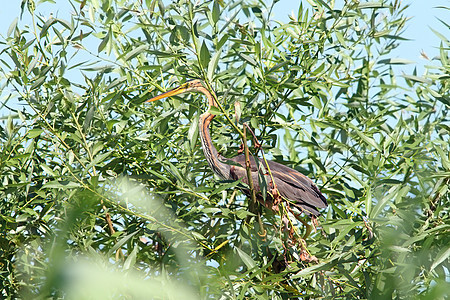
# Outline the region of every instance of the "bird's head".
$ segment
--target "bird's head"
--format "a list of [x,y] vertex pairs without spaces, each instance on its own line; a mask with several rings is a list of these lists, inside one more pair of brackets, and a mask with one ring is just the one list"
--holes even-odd
[[188,81],[187,82],[179,86],[164,93],[154,97],[146,101],[147,102],[151,102],[159,100],[168,97],[178,95],[183,93],[195,91],[199,92],[203,92],[203,90],[206,90],[201,80],[197,79],[192,80]]

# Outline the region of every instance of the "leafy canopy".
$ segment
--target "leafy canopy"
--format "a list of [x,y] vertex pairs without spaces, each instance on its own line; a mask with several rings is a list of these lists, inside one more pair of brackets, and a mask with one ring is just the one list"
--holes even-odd
[[[22,12],[0,39],[1,121],[0,125],[1,277],[1,297],[105,298],[148,297],[169,299],[234,298],[407,298],[414,296],[430,299],[443,298],[449,289],[449,213],[448,209],[450,172],[449,139],[449,49],[448,32],[437,33],[441,39],[440,56],[432,60],[423,77],[415,73],[398,76],[396,66],[413,63],[390,55],[392,50],[407,40],[401,35],[408,21],[400,1],[346,2],[331,7],[323,1],[302,2],[287,24],[273,18],[272,9],[284,1],[123,1],[67,0],[56,15],[42,15],[40,7],[57,7],[50,0],[37,6],[33,0],[21,1]],[[241,144],[237,129],[245,122],[253,127],[267,158],[286,164],[313,178],[328,199],[329,207],[323,211],[318,229],[306,241],[308,251],[318,259],[318,263],[306,263],[296,256],[298,245],[286,244],[281,216],[259,208],[267,236],[261,238],[256,215],[247,210],[249,201],[237,188],[237,183],[219,182],[209,170],[199,145],[197,124],[199,115],[207,107],[201,95],[188,95],[144,105],[145,100],[192,77],[202,79],[217,92],[222,107],[213,123],[213,141],[224,156],[233,157]],[[302,224],[294,224],[301,235]]]

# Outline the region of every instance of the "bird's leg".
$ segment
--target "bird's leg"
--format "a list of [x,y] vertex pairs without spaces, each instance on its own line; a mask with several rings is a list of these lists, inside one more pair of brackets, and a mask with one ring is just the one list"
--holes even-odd
[[296,219],[302,223],[305,227],[305,232],[302,238],[305,240],[308,238],[313,228],[316,232],[317,220],[312,214],[311,219],[311,225],[306,221],[302,218],[300,213],[297,213],[292,210],[289,205],[289,202],[287,202],[287,210],[294,215]]
[[257,150],[262,149],[262,144],[260,143],[259,142],[257,138],[256,137],[256,136],[250,127],[247,123],[242,124],[248,129],[251,134],[252,134],[255,146],[255,147]]
[[311,218],[312,225],[308,224],[306,221],[301,218],[300,214],[297,214],[293,213],[296,219],[302,223],[305,227],[305,234],[303,235],[303,239],[306,239],[310,234],[312,230],[316,231],[317,220],[313,215]]
[[259,235],[265,239],[266,234],[266,230],[265,229],[258,210],[256,195],[256,192],[254,188],[252,175],[251,172],[251,168],[249,150],[247,145],[246,132],[246,127],[244,127],[243,134],[243,143],[245,159],[246,170],[248,182],[249,183],[250,193],[251,198],[250,201],[249,210],[253,213],[257,212],[256,213],[258,220],[260,231],[258,234]]
[[[243,123],[244,128],[248,129],[250,132],[252,134],[255,146],[255,147],[257,150],[262,149],[262,144],[257,140],[256,136],[250,127],[247,123]],[[237,153],[240,154],[244,153],[245,149],[243,142],[240,146],[239,151],[238,149]],[[258,153],[254,154],[257,155],[257,154]]]
[[306,229],[305,228],[305,233],[302,238],[305,240],[308,238],[311,232],[313,227],[307,223],[307,222],[300,218],[299,217],[298,219],[296,215],[297,221],[298,220],[304,225]]
[[245,144],[241,143],[240,147],[237,152],[238,154],[242,154],[244,151],[244,145]]
[[[318,262],[318,259],[314,256],[308,251],[306,242],[305,240],[311,231],[311,226],[307,222],[300,218],[300,215],[293,212],[289,205],[289,202],[284,202],[286,206],[282,204],[283,209],[280,211],[281,215],[281,230],[287,233],[287,238],[284,240],[283,245],[285,252],[285,258],[289,252],[293,250],[293,257],[307,263],[314,262]],[[296,226],[293,222],[289,214],[294,215],[300,222],[306,226],[306,234],[302,237],[298,231]]]
[[312,230],[313,226],[309,225],[307,222],[300,218],[296,216],[296,219],[300,221],[301,223],[305,225],[306,229],[306,231],[302,238],[301,236],[300,239],[300,257],[301,261],[308,262],[318,262],[318,260],[315,256],[311,254],[307,248],[306,239],[308,237]]
[[281,195],[280,195],[277,187],[275,182],[271,180],[269,183],[271,189],[270,192],[272,194],[273,200],[272,207],[271,209],[275,211],[278,211],[278,205],[281,203],[282,199]]

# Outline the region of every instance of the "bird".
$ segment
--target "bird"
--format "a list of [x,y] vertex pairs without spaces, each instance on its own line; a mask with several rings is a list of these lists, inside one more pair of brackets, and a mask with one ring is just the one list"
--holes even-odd
[[[293,206],[299,211],[304,213],[310,217],[314,218],[320,215],[319,210],[327,207],[327,200],[310,178],[295,170],[287,166],[273,161],[260,159],[258,163],[252,155],[250,158],[250,168],[253,185],[258,201],[268,208],[274,211],[278,211],[278,205],[281,199],[288,202],[288,204]],[[217,98],[214,91],[208,89],[202,80],[196,79],[186,82],[175,88],[145,101],[146,102],[153,102],[164,98],[191,92],[195,92],[204,94],[208,101],[208,109],[199,118],[199,134],[204,155],[209,166],[221,179],[235,181],[240,180],[248,186],[248,180],[245,155],[241,154],[231,158],[227,158],[219,154],[212,142],[209,126],[216,115],[210,112],[210,107],[218,107],[216,100]],[[263,171],[269,193],[267,193],[265,199],[262,195],[259,177],[261,171]],[[249,196],[249,189],[245,188],[244,191]]]

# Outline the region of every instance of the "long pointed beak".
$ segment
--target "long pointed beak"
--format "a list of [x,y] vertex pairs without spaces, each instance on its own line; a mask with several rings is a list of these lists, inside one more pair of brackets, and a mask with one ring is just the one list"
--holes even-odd
[[181,94],[187,91],[187,88],[183,85],[168,91],[164,93],[154,97],[150,99],[145,101],[146,102],[151,102],[159,100],[163,98],[164,98]]

